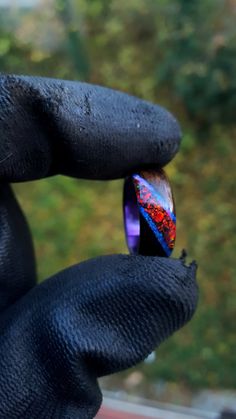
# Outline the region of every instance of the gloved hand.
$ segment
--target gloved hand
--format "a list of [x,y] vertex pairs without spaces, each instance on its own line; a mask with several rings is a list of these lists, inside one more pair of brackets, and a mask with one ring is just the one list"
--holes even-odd
[[196,265],[185,266],[184,260],[142,256],[114,255],[96,258],[71,267],[55,275],[40,285],[36,285],[35,259],[30,233],[23,215],[15,199],[8,183],[36,179],[58,174],[90,179],[112,179],[122,177],[137,170],[151,165],[162,166],[172,159],[178,149],[180,141],[180,129],[173,116],[160,107],[119,92],[87,84],[39,78],[11,76],[0,76],[0,312],[0,419],[94,418],[102,398],[97,382],[98,377],[128,368],[143,360],[154,348],[191,318],[197,304]]

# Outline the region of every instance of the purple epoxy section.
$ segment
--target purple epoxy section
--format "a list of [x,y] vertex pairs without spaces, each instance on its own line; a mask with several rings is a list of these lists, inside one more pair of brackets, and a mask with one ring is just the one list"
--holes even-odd
[[140,238],[140,215],[136,196],[132,179],[127,179],[125,183],[125,191],[124,195],[125,199],[124,204],[124,219],[126,238],[127,243],[130,253],[137,253],[139,248]]

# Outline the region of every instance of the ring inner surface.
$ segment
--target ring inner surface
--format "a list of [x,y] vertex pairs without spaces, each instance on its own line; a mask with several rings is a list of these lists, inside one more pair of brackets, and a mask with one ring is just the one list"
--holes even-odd
[[140,217],[137,199],[133,183],[132,176],[126,179],[124,187],[124,222],[126,235],[126,239],[129,250],[132,253],[138,253],[140,241]]

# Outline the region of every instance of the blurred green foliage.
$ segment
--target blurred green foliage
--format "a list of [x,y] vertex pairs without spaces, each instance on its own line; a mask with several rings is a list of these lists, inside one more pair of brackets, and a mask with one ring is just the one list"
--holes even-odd
[[[192,322],[158,349],[156,363],[142,366],[150,379],[161,378],[182,383],[192,387],[236,387],[236,337],[234,321],[236,314],[236,280],[235,257],[236,240],[235,193],[235,168],[236,164],[235,143],[236,130],[234,126],[236,99],[236,6],[234,0],[207,0],[203,2],[182,0],[111,0],[50,0],[33,9],[2,9],[0,15],[0,71],[11,73],[24,73],[88,81],[120,89],[166,106],[180,118],[184,134],[181,152],[167,169],[175,191],[178,216],[178,236],[175,256],[184,246],[188,249],[190,256],[199,262],[200,303],[198,311]],[[38,261],[39,278],[43,279],[58,270],[84,259],[102,254],[126,251],[121,215],[122,181],[103,183],[82,181],[59,177],[22,185],[15,185],[15,189],[29,220],[34,236]]]

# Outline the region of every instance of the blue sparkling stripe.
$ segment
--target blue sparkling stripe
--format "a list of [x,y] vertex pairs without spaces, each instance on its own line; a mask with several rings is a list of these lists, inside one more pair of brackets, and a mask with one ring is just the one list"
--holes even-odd
[[137,179],[139,182],[140,183],[147,187],[149,190],[153,195],[156,199],[158,203],[159,202],[169,215],[174,223],[176,224],[176,217],[175,215],[170,209],[166,203],[165,199],[156,191],[153,185],[148,182],[138,174],[134,174],[136,175],[133,175],[133,178]]
[[164,238],[162,234],[158,229],[156,225],[149,214],[147,213],[143,207],[139,204],[139,209],[141,213],[144,217],[148,223],[152,230],[155,235],[160,243],[167,256],[169,257],[172,252],[172,249],[169,249]]

